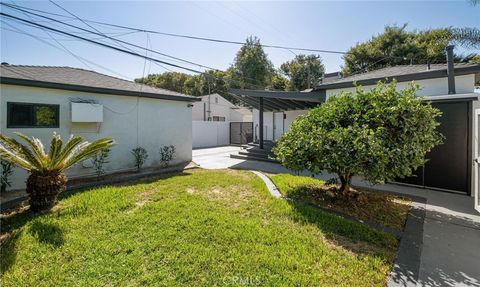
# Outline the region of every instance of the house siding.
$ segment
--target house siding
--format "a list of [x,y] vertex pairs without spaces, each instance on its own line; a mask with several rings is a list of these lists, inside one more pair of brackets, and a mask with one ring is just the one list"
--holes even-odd
[[[62,139],[67,140],[71,134],[80,135],[90,141],[103,137],[112,137],[117,143],[112,149],[105,168],[106,172],[112,172],[130,170],[134,168],[133,156],[130,151],[137,146],[142,146],[148,151],[149,157],[144,167],[159,167],[159,147],[165,145],[174,145],[176,149],[176,154],[172,164],[177,164],[191,161],[192,139],[192,113],[187,102],[180,101],[111,95],[42,88],[19,86],[2,84],[0,99],[0,132],[8,136],[14,136],[14,132],[19,132],[41,139],[47,149],[53,132],[61,135]],[[6,119],[7,115],[6,102],[18,102],[56,104],[60,106],[60,128],[7,128]],[[104,106],[104,114],[103,123],[71,123],[70,99],[76,99],[93,100]],[[81,163],[66,172],[69,177],[80,177],[94,174],[93,168],[84,167]],[[25,188],[26,172],[17,168],[14,173],[12,189]]]

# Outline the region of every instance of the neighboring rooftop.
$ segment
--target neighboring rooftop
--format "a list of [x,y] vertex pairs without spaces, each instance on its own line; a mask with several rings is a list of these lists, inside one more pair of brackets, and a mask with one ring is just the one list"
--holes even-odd
[[[332,73],[325,75],[331,75],[323,79],[325,80],[314,89],[319,90],[342,88],[353,86],[353,83],[356,82],[363,85],[374,84],[378,81],[388,79],[390,80],[395,79],[399,82],[434,78],[447,77],[447,64],[431,64],[429,69],[426,64],[422,65],[401,65],[384,68],[347,77],[344,78],[334,77]],[[473,73],[480,73],[480,64],[468,63],[459,63],[454,66],[455,75],[461,75]]]
[[11,65],[3,63],[0,66],[0,83],[18,85],[39,87],[69,90],[98,93],[153,98],[170,100],[191,101],[200,101],[198,98],[167,90],[133,82],[95,72],[93,71],[69,67]]

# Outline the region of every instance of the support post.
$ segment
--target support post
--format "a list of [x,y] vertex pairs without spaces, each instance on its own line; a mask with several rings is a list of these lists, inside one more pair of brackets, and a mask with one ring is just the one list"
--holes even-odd
[[260,97],[259,100],[259,139],[259,145],[260,149],[264,149],[264,141],[263,128],[264,124],[263,119],[263,114],[264,110],[263,103],[263,97]]

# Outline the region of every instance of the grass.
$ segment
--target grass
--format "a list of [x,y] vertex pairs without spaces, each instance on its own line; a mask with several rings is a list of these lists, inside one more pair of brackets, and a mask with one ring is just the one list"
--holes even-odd
[[398,242],[394,237],[369,228],[305,206],[297,206],[270,196],[263,182],[252,173],[245,171],[222,170],[218,171],[192,170],[185,172],[122,185],[89,189],[66,195],[52,211],[44,214],[33,214],[27,211],[11,214],[2,219],[1,286],[141,286],[145,285],[164,286],[211,286],[252,284],[274,286],[384,286],[395,255]]
[[288,197],[304,200],[357,218],[363,220],[379,224],[400,230],[403,230],[410,208],[411,202],[409,199],[391,194],[379,192],[360,191],[358,198],[354,198],[347,200],[333,200],[327,196],[323,196],[328,188],[323,181],[314,178],[302,176],[296,176],[288,174],[279,174],[270,176],[272,180],[282,194]]

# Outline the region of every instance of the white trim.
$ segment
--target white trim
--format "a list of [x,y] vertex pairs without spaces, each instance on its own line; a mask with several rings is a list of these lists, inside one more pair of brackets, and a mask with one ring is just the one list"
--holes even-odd
[[480,141],[479,136],[479,131],[480,119],[479,121],[480,113],[480,109],[476,109],[474,115],[475,113],[474,124],[474,166],[473,170],[474,184],[474,188],[473,192],[474,196],[474,206],[476,210],[480,212],[480,180],[479,176],[480,162],[480,152],[479,147]]

